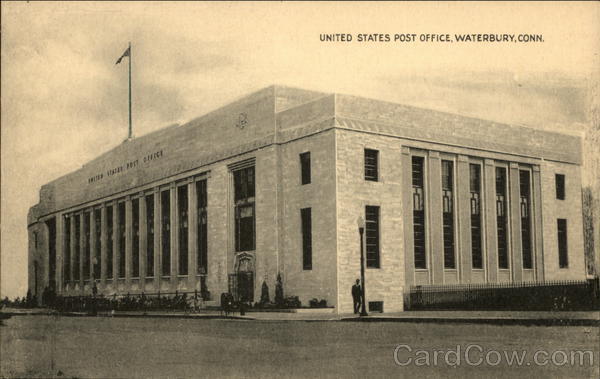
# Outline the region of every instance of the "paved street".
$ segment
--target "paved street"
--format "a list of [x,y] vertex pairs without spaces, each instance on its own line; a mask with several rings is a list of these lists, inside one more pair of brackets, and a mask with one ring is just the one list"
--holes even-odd
[[[468,324],[422,324],[398,322],[349,323],[334,321],[271,321],[82,317],[14,316],[0,325],[1,347],[1,373],[3,377],[46,377],[60,372],[62,377],[367,377],[471,377],[475,378],[518,377],[549,377],[598,378],[598,350],[600,335],[597,327],[571,326],[567,327],[474,325]],[[442,354],[435,365],[431,354],[428,366],[416,366],[416,350],[457,350],[457,344],[463,350],[470,345],[480,346],[484,353],[472,355],[471,364],[483,359],[479,366],[472,366],[463,359],[458,366],[447,365]],[[489,355],[490,365],[484,358],[488,350],[526,351],[528,355],[523,365],[510,365],[503,359],[496,364],[496,353]],[[561,366],[554,365],[550,358],[553,352],[559,364],[575,350],[594,350],[593,365],[587,359],[582,366],[577,359],[573,366],[568,360]],[[531,358],[537,350],[545,350],[546,366],[537,366]],[[398,363],[413,362],[401,367]]]

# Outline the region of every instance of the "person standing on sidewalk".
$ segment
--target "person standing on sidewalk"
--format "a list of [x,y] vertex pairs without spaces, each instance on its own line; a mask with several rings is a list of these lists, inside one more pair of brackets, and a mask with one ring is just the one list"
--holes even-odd
[[357,314],[359,313],[361,304],[361,298],[362,290],[359,279],[356,279],[356,283],[352,287],[352,293],[354,308],[354,313]]

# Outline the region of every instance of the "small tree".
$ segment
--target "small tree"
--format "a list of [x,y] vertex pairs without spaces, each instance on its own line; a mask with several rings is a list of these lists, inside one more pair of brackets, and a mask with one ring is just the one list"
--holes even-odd
[[261,289],[261,295],[260,304],[262,305],[267,304],[270,302],[269,289],[267,284],[264,280]]
[[282,306],[284,303],[283,286],[282,282],[281,275],[282,274],[278,273],[276,282],[275,297],[275,302],[278,306]]

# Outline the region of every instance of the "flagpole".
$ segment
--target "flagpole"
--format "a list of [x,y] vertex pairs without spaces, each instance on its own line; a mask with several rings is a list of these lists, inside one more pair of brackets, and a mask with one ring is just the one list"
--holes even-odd
[[131,85],[131,63],[132,57],[131,44],[129,41],[129,55],[128,59],[129,63],[129,130],[128,139],[132,139],[132,105],[131,94],[132,90]]

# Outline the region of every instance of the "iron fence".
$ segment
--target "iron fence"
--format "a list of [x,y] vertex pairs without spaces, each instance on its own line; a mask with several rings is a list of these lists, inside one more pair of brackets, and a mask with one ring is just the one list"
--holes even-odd
[[537,310],[541,311],[556,310],[600,310],[600,302],[599,277],[583,281],[557,281],[535,282],[437,285],[431,285],[411,286],[404,294],[405,310]]

